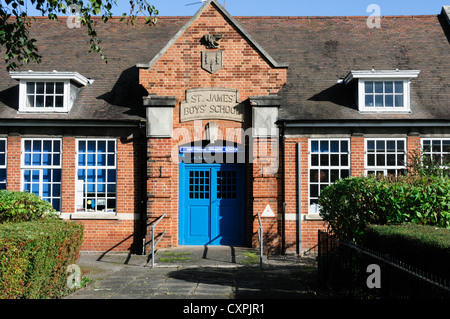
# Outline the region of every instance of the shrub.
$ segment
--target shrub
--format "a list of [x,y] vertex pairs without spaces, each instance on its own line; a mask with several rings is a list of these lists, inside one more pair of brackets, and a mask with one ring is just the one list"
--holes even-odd
[[45,217],[57,217],[54,213],[55,211],[50,203],[31,193],[6,190],[0,190],[0,222],[17,222],[35,220]]
[[67,268],[70,264],[76,263],[83,238],[83,227],[78,224],[55,219],[43,219],[29,222],[5,223],[0,225],[0,298],[20,299],[60,298],[66,290],[66,281],[68,277]]
[[329,229],[340,238],[357,241],[363,234],[367,224],[412,223],[450,228],[450,178],[436,176],[430,177],[414,175],[404,177],[389,178],[369,176],[365,177],[352,177],[340,180],[324,189],[321,193],[319,200],[321,208],[320,213],[324,220],[328,222]]

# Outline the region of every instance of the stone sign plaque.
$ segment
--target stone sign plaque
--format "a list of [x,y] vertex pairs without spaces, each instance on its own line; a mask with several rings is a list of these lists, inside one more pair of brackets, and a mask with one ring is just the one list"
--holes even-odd
[[244,113],[243,104],[239,102],[239,97],[238,90],[223,88],[199,88],[195,89],[190,89],[186,91],[186,100],[181,102],[180,107],[180,121],[183,122],[197,120],[204,120],[213,119],[235,121],[240,122],[244,122]]

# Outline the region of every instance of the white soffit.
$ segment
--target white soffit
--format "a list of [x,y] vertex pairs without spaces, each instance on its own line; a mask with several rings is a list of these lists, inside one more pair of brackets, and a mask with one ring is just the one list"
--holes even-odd
[[56,80],[54,81],[61,80],[70,80],[75,82],[83,86],[85,86],[91,82],[89,79],[76,72],[60,72],[56,71],[48,72],[43,72],[41,71],[37,72],[31,71],[13,71],[9,72],[12,78],[18,80]]

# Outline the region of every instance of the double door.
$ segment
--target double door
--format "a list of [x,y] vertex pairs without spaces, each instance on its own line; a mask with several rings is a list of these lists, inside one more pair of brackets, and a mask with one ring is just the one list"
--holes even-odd
[[244,186],[245,180],[244,176],[245,170],[243,164],[188,164],[180,163],[180,219],[179,236],[181,245],[245,245],[245,190]]

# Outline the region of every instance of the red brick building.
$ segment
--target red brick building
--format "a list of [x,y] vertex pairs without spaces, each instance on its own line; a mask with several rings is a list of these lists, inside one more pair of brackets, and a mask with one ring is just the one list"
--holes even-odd
[[0,83],[0,187],[34,193],[51,202],[62,218],[85,224],[84,251],[129,251],[141,254],[150,244],[152,223],[164,216],[155,229],[158,237],[165,230],[160,246],[195,245],[229,245],[258,246],[259,213],[264,230],[264,246],[268,252],[304,251],[316,245],[317,230],[326,227],[320,217],[317,202],[321,189],[340,178],[370,173],[401,174],[405,172],[408,152],[419,149],[441,157],[444,165],[450,161],[449,58],[450,25],[446,6],[439,15],[381,17],[381,28],[370,28],[365,17],[232,17],[216,0],[208,0],[193,17],[160,17],[156,25],[148,27],[141,21],[132,27],[114,20],[97,25],[108,64],[99,57],[85,52],[86,37],[82,29],[68,28],[65,22],[37,18],[30,29],[43,55],[43,62],[8,74],[3,67]]

